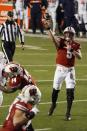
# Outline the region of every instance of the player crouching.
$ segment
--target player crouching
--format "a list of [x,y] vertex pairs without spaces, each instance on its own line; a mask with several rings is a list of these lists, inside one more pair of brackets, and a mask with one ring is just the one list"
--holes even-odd
[[[34,85],[28,85],[24,87],[22,91],[16,98],[11,105],[9,109],[9,112],[3,125],[2,129],[0,129],[0,131],[34,131],[34,130],[31,123],[31,118],[32,120],[37,113],[38,113],[38,109],[37,109],[36,105],[40,102],[41,94],[40,90]],[[29,130],[28,128],[29,126]]]

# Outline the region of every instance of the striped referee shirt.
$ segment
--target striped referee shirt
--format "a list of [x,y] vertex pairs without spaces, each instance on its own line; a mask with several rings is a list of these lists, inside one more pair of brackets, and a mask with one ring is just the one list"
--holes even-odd
[[24,43],[24,37],[23,33],[20,29],[17,23],[12,20],[11,21],[7,20],[6,21],[6,22],[2,24],[1,23],[0,30],[1,40],[7,42],[15,42],[16,40],[17,35],[19,38],[19,40],[21,44]]

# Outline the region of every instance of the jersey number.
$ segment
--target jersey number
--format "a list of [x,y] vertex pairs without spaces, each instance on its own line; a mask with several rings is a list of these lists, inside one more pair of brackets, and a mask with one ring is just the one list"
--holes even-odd
[[72,57],[72,52],[68,50],[67,49],[67,53],[66,57],[69,59],[73,58]]

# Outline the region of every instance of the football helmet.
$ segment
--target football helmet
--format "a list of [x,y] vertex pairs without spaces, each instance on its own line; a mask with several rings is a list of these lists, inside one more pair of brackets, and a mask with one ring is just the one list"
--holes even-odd
[[23,70],[22,66],[21,68],[19,64],[12,63],[8,63],[10,64],[7,64],[4,68],[2,72],[2,77],[4,81],[4,85],[12,88],[19,87],[19,86],[21,83],[21,77],[23,74]]
[[65,28],[63,34],[64,32],[64,37],[66,41],[68,41],[73,40],[75,35],[75,31],[73,27],[70,26]]
[[37,86],[33,85],[28,85],[24,87],[22,91],[22,95],[21,93],[23,100],[24,98],[24,101],[33,105],[38,104],[40,101],[41,97],[41,93],[39,89],[38,90]]
[[74,34],[75,36],[75,31],[73,27],[69,26],[70,27],[66,27],[63,32],[64,33],[69,32]]
[[23,71],[23,68],[18,64],[12,63],[8,63],[10,64],[7,64],[4,68],[2,72],[2,76],[9,77],[9,78],[16,77],[18,75],[22,75]]

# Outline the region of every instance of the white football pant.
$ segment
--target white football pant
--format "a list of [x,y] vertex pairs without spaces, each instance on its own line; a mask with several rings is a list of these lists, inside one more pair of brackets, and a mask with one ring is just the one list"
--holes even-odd
[[28,30],[29,19],[28,14],[28,6],[25,10],[24,8],[24,19],[25,29]]
[[56,30],[56,12],[55,7],[48,7],[48,9],[47,9],[50,16],[51,16],[52,20],[53,27],[52,31],[55,32]]
[[62,83],[65,79],[66,86],[66,89],[71,89],[75,87],[75,71],[74,67],[67,68],[67,67],[61,65],[57,65],[54,76],[53,87],[54,89],[59,90],[61,89]]

